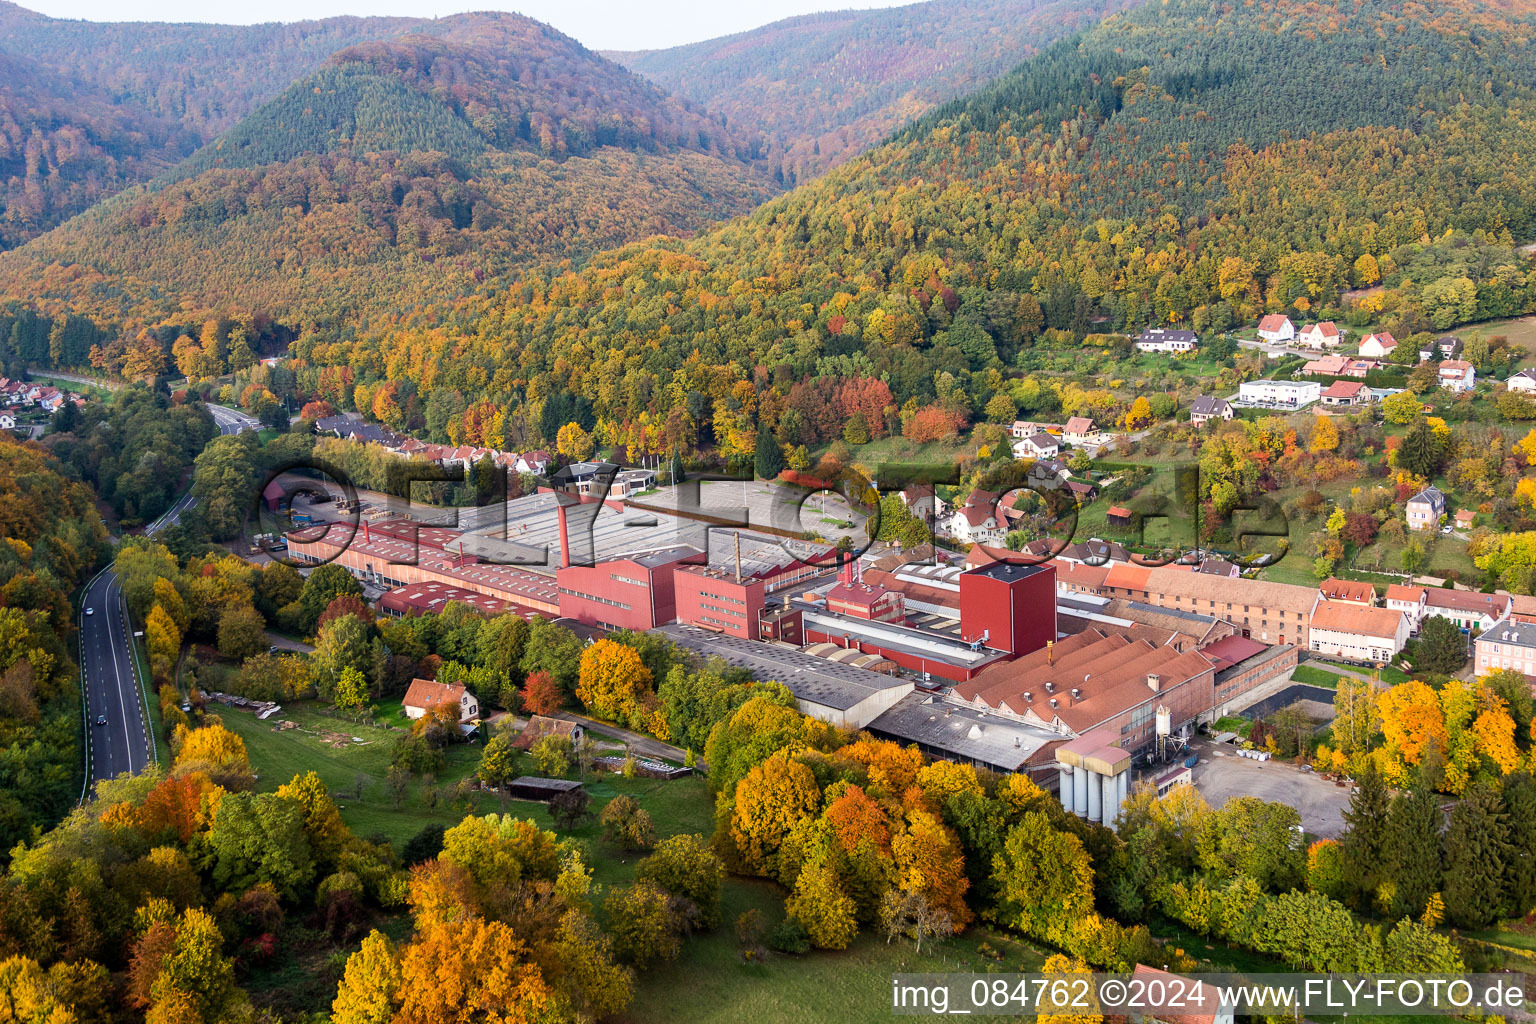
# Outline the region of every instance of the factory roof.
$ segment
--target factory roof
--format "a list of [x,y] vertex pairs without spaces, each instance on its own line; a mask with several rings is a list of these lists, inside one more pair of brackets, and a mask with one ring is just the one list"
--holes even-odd
[[753,641],[679,624],[669,624],[656,629],[673,641],[706,657],[720,657],[730,665],[748,670],[759,680],[780,682],[799,699],[839,710],[847,710],[880,691],[899,686],[910,687],[912,682],[816,657],[793,647]]
[[875,734],[984,764],[1002,771],[1018,771],[1041,749],[1061,740],[1061,735],[1043,727],[1021,723],[943,701],[931,695],[913,692],[869,723],[868,730]]

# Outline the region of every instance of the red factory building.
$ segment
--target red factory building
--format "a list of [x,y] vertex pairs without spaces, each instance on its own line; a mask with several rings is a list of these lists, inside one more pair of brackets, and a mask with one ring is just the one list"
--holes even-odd
[[900,591],[887,588],[879,584],[844,579],[827,592],[825,604],[828,612],[879,622],[898,623],[906,621],[904,597]]
[[751,640],[762,639],[760,622],[765,603],[767,583],[764,579],[740,575],[726,569],[701,565],[686,564],[677,566],[674,577],[677,622]]
[[684,564],[704,562],[704,553],[691,546],[682,545],[607,560],[592,566],[561,565],[556,574],[560,615],[591,625],[612,629],[648,630],[677,619],[675,570]]
[[1053,564],[1019,565],[1003,562],[994,562],[970,569],[960,575],[961,640],[1019,657],[1041,649],[1057,638],[1056,601],[1056,572]]

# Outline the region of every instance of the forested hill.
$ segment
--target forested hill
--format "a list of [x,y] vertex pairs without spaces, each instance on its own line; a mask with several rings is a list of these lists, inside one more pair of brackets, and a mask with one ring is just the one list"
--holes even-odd
[[934,105],[976,89],[1063,36],[1089,26],[1109,12],[1132,6],[1136,0],[932,0],[890,9],[840,11],[788,19],[731,36],[661,50],[609,53],[613,58],[677,94],[690,98],[739,127],[756,129],[769,139],[769,156],[788,181],[803,181],[865,150]]
[[346,48],[155,183],[129,191],[0,259],[0,295],[84,313],[104,322],[152,322],[190,308],[267,314],[290,326],[365,322],[369,314],[452,300],[481,282],[535,261],[573,258],[654,234],[686,234],[707,222],[743,213],[776,191],[750,145],[644,80],[546,26],[516,15],[490,14],[441,19],[426,33]]
[[264,165],[311,153],[333,152],[438,151],[460,158],[477,156],[487,149],[534,152],[556,159],[588,155],[605,146],[646,153],[699,152],[745,164],[757,156],[752,139],[733,139],[721,125],[616,64],[593,53],[547,25],[516,15],[465,15],[436,22],[427,32],[353,46],[335,53],[319,72],[299,80],[188,163],[188,167]]
[[18,245],[120,190],[163,173],[293,80],[317,68],[333,51],[363,40],[398,34],[414,23],[400,19],[337,19],[280,26],[109,24],[51,19],[8,3],[0,3],[0,250]]
[[1116,15],[1080,37],[1057,44],[982,92],[937,111],[887,145],[690,243],[635,246],[599,257],[579,271],[525,281],[478,314],[337,344],[317,335],[295,350],[312,365],[349,365],[359,381],[398,391],[382,409],[406,426],[443,390],[482,394],[508,425],[557,391],[590,398],[598,419],[646,426],[646,443],[667,446],[709,420],[728,456],[752,450],[751,414],[799,441],[826,440],[798,422],[785,430],[785,404],[796,391],[852,379],[883,378],[899,407],[935,401],[962,417],[983,406],[1034,345],[1074,344],[1090,330],[1136,329],[1152,322],[1219,328],[1264,312],[1337,309],[1345,288],[1383,281],[1402,333],[1536,308],[1536,280],[1514,244],[1536,236],[1536,125],[1530,0],[1495,8],[1467,2],[1412,9],[1380,0],[1235,6],[1172,0]]
[[162,118],[91,87],[78,84],[24,56],[0,51],[0,249],[11,247],[51,227],[125,185],[160,174],[197,148],[201,140],[177,122]]

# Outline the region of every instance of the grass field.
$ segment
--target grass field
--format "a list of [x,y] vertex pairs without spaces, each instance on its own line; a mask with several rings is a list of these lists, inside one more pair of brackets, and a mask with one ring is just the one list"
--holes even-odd
[[1292,674],[1292,682],[1332,689],[1337,689],[1341,678],[1337,673],[1324,670],[1311,665],[1299,665]]

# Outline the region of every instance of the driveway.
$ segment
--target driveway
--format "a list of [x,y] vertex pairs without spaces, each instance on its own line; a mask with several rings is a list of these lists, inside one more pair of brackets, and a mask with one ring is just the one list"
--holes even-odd
[[1193,771],[1195,787],[1212,807],[1219,808],[1235,796],[1252,796],[1293,807],[1299,812],[1303,828],[1308,832],[1323,838],[1338,838],[1344,831],[1343,815],[1348,806],[1351,790],[1337,785],[1288,762],[1254,760],[1237,756],[1237,745],[1203,741],[1194,745],[1201,761]]

